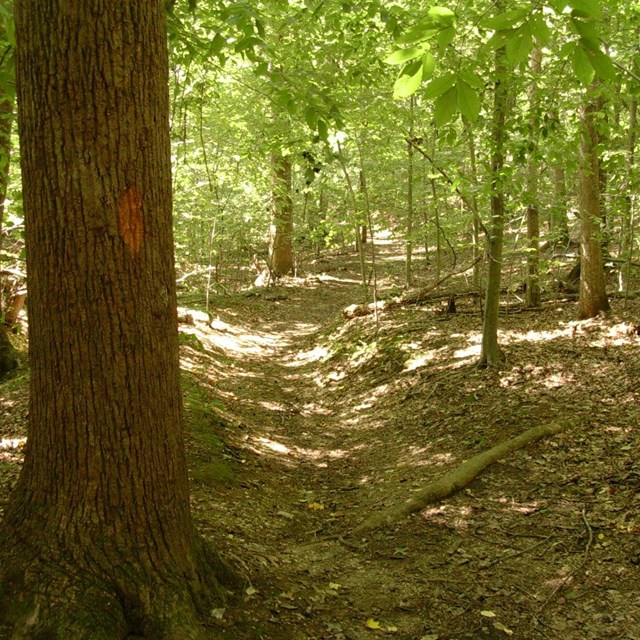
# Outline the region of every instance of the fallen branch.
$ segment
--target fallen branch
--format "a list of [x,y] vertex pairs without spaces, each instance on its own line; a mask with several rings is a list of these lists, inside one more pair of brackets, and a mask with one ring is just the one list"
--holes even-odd
[[343,310],[343,315],[349,319],[368,315],[377,310],[383,310],[404,305],[413,304],[418,304],[426,301],[430,298],[430,294],[448,279],[466,272],[473,268],[476,264],[482,260],[483,256],[479,256],[470,264],[458,270],[450,272],[429,286],[416,291],[408,292],[399,298],[393,300],[387,301],[380,300],[376,303],[351,305]]
[[422,510],[430,504],[436,503],[453,495],[471,483],[485,468],[509,454],[545,437],[553,435],[575,425],[575,421],[567,420],[534,427],[517,436],[471,458],[441,478],[429,484],[403,503],[395,505],[373,515],[356,527],[349,533],[349,537],[359,535],[389,525],[393,524],[412,513]]
[[428,287],[413,292],[407,293],[400,298],[400,304],[417,304],[425,300],[427,296],[444,282],[450,278],[463,273],[472,269],[476,264],[482,260],[483,256],[481,255],[476,258],[472,263],[456,271],[451,272],[447,274]]

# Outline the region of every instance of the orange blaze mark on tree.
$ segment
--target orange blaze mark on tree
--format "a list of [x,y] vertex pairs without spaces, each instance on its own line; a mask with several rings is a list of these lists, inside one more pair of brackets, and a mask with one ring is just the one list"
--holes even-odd
[[144,233],[144,223],[142,209],[142,197],[139,190],[136,186],[131,186],[125,191],[120,199],[118,215],[119,215],[119,227],[121,236],[124,242],[134,254],[137,254],[143,241]]

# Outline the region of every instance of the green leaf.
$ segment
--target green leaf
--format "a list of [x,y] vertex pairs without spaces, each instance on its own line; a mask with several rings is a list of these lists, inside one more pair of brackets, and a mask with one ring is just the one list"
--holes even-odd
[[415,25],[395,41],[399,45],[410,45],[430,39],[437,35],[440,31],[440,27],[435,27],[431,21],[425,22],[424,21]]
[[524,19],[531,11],[529,7],[523,7],[518,9],[512,10],[486,20],[482,22],[482,26],[491,30],[498,31],[512,28]]
[[449,9],[445,7],[435,6],[430,8],[428,12],[428,16],[433,22],[442,26],[451,26],[455,20],[455,16],[454,12]]
[[474,89],[461,79],[459,79],[457,85],[457,105],[462,115],[471,122],[475,122],[479,116],[481,105],[480,99],[477,93]]
[[310,129],[315,130],[317,126],[318,120],[318,115],[315,109],[311,105],[304,108],[303,114],[306,123]]
[[466,71],[461,71],[459,75],[464,81],[466,83],[472,87],[478,90],[484,89],[485,84],[483,79],[477,75],[473,73]]
[[328,126],[326,122],[322,119],[318,119],[317,126],[318,135],[320,139],[325,143],[328,139]]
[[532,34],[540,45],[547,45],[550,40],[550,30],[543,14],[536,14],[534,18],[529,22]]
[[227,43],[227,39],[220,34],[221,33],[216,33],[216,34],[211,42],[210,46],[210,50],[212,55],[216,55],[220,53],[220,52]]
[[444,125],[452,119],[457,112],[457,91],[455,86],[453,86],[435,101],[434,110],[434,118],[437,126],[440,127]]
[[617,72],[609,56],[600,51],[595,51],[587,50],[586,53],[588,58],[598,77],[606,81],[614,81],[617,77]]
[[582,42],[582,46],[593,51],[600,51],[600,39],[593,23],[572,17],[571,20],[572,25],[580,37]]
[[406,65],[397,79],[394,85],[393,95],[394,99],[409,97],[419,88],[423,75],[423,62],[420,60],[411,62]]
[[422,58],[422,64],[423,70],[422,79],[423,81],[431,78],[435,69],[436,63],[434,56],[428,51]]
[[576,46],[572,59],[572,64],[575,75],[584,85],[589,86],[593,80],[595,74],[595,70],[583,48],[579,46]]
[[254,70],[254,75],[259,76],[257,77],[268,75],[269,65],[268,63],[264,61],[257,65],[257,66]]
[[385,58],[384,61],[386,64],[393,65],[403,64],[408,61],[423,55],[425,48],[424,46],[417,46],[404,49],[396,50]]
[[533,47],[533,41],[530,29],[525,24],[521,28],[516,31],[514,35],[507,40],[506,45],[506,52],[507,58],[512,64],[516,66],[526,61]]
[[440,32],[437,37],[437,42],[439,46],[443,48],[452,42],[456,34],[456,30],[455,27],[447,27]]
[[452,73],[448,73],[433,80],[428,84],[423,95],[427,99],[433,99],[439,97],[455,85],[456,79],[456,75]]
[[566,2],[573,10],[572,15],[585,18],[592,18],[597,20],[601,19],[602,15],[600,4],[598,0],[569,0]]
[[274,99],[274,100],[277,105],[282,108],[286,108],[288,103],[292,100],[292,96],[285,90],[280,90]]

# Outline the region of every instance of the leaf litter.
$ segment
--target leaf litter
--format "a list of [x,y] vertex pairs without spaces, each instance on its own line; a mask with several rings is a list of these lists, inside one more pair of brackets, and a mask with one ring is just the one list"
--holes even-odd
[[[378,326],[369,315],[345,320],[341,310],[359,299],[356,256],[337,256],[319,272],[281,280],[277,295],[236,296],[216,299],[216,322],[180,327],[198,340],[182,342],[188,453],[192,478],[192,505],[197,527],[246,578],[245,590],[211,615],[212,628],[231,639],[354,640],[376,637],[428,640],[500,638],[586,640],[606,638],[640,640],[640,473],[637,467],[640,363],[639,302],[613,300],[611,315],[577,323],[574,301],[548,300],[542,312],[502,315],[500,340],[508,360],[502,371],[479,371],[473,366],[478,353],[481,322],[474,296],[459,296],[456,315],[442,316],[440,301],[380,311]],[[340,537],[378,510],[401,501],[472,456],[531,427],[560,417],[576,417],[579,426],[493,464],[464,491],[392,526],[343,543]],[[24,374],[0,387],[0,510],[17,478],[23,447],[6,445],[25,440],[28,384]],[[385,271],[382,287],[398,291],[402,266],[389,255],[379,257]],[[464,279],[444,285],[465,292]]]

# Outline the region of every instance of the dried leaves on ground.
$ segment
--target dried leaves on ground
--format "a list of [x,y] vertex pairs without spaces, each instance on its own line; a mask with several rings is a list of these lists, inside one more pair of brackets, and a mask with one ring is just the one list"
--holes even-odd
[[[229,638],[365,640],[376,637],[423,640],[496,639],[640,639],[640,472],[635,458],[639,449],[640,303],[614,298],[610,315],[578,323],[575,302],[549,299],[538,312],[503,314],[500,341],[508,359],[502,371],[476,370],[481,324],[477,296],[459,296],[455,314],[446,314],[448,297],[431,299],[421,306],[395,306],[372,315],[344,319],[342,309],[362,300],[353,255],[257,295],[217,298],[213,321],[201,313],[182,314],[181,341],[193,507],[198,527],[246,577],[244,589],[224,608],[212,612],[212,621]],[[569,420],[572,427],[495,462],[460,492],[405,519],[362,535],[344,537],[370,516],[405,500],[470,458],[535,426]],[[19,468],[26,416],[26,379],[24,374],[0,388],[0,501],[6,499]],[[462,273],[443,284],[448,293],[470,290]],[[390,259],[380,287],[398,292]]]

